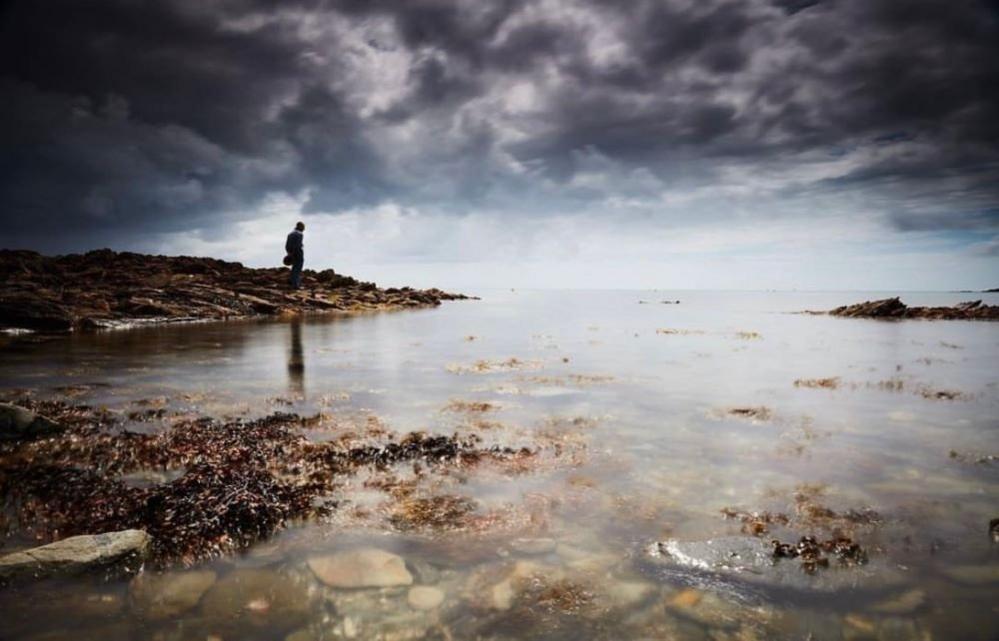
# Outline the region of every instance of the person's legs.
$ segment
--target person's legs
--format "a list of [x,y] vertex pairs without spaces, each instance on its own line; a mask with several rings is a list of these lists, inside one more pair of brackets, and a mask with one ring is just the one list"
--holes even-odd
[[290,284],[292,288],[297,289],[300,287],[301,281],[301,276],[304,260],[296,259],[293,264],[290,277]]

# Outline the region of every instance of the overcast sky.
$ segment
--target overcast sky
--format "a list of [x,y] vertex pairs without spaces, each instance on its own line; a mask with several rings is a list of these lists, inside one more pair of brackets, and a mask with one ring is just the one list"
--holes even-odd
[[650,1],[487,0],[218,0],[29,0],[4,3],[0,19],[0,245],[59,253],[99,248],[211,255],[263,266],[280,262],[285,235],[299,218],[306,223],[306,266],[326,267],[382,283],[447,286],[876,289],[982,288],[999,286],[999,4],[994,0],[675,0]]

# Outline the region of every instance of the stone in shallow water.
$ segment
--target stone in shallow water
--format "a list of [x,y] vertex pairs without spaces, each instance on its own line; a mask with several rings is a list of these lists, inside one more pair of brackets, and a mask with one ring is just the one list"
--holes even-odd
[[514,540],[510,544],[511,549],[521,554],[530,555],[534,555],[547,554],[555,551],[556,547],[556,542],[550,538],[523,538]]
[[284,641],[316,641],[321,638],[319,634],[316,631],[309,627],[301,628],[290,633],[285,637]]
[[912,589],[892,598],[876,603],[870,608],[872,611],[884,614],[907,614],[915,611],[925,604],[926,600],[926,595],[924,591],[919,589]]
[[148,553],[151,537],[143,530],[125,530],[123,531],[70,537],[53,543],[0,557],[0,579],[10,580],[31,577],[37,578],[78,573],[99,568],[118,566],[140,561]]
[[729,595],[687,588],[667,597],[665,603],[667,610],[677,614],[688,620],[696,621],[702,625],[714,629],[735,629],[741,626],[755,626],[764,625],[773,618],[773,613],[770,608],[758,605],[749,605],[733,598]]
[[681,591],[669,599],[668,603],[672,606],[682,608],[689,608],[698,604],[703,598],[703,594],[701,591],[690,588]]
[[130,583],[129,590],[133,609],[142,616],[151,619],[162,619],[174,617],[195,607],[208,589],[215,583],[217,576],[214,571],[204,570],[203,571],[175,572],[159,575],[151,573],[140,574]]
[[512,606],[513,601],[516,594],[512,580],[508,578],[492,586],[489,590],[487,597],[487,602],[492,609],[499,610],[509,610]]
[[439,583],[441,577],[441,573],[439,569],[428,562],[421,559],[411,559],[408,564],[416,582],[427,585]]
[[999,583],[999,565],[966,565],[964,566],[952,566],[943,569],[943,573],[952,580],[961,583],[973,585],[980,585],[992,583]]
[[641,601],[650,595],[655,588],[652,584],[643,582],[625,581],[614,581],[604,589],[607,595],[615,605],[623,607],[632,605]]
[[422,586],[417,586],[410,589],[407,596],[407,601],[410,606],[417,610],[431,610],[440,606],[443,602],[445,597],[444,592],[434,587]]
[[259,569],[236,569],[218,580],[202,598],[202,614],[215,626],[224,628],[247,623],[254,625],[287,630],[305,624],[310,616],[312,600],[305,586],[282,573]]
[[65,599],[53,594],[52,602],[33,603],[41,608],[33,614],[33,618],[50,616],[54,604],[58,603],[58,613],[67,620],[72,620],[77,617],[84,619],[107,619],[118,616],[124,609],[124,600],[117,594],[106,592],[104,593],[92,593],[74,594]]
[[835,559],[831,559],[829,568],[820,569],[813,574],[804,572],[798,559],[773,559],[771,547],[764,540],[748,537],[722,537],[714,539],[697,541],[666,540],[649,547],[649,558],[653,560],[663,578],[674,580],[713,578],[734,585],[740,584],[773,590],[788,589],[799,591],[830,592],[860,588],[879,589],[898,585],[904,580],[903,575],[880,558],[873,559],[865,565],[838,567]]
[[413,577],[406,568],[404,560],[397,555],[376,548],[362,548],[332,555],[312,557],[308,561],[308,566],[321,582],[329,586],[337,588],[355,588],[407,586],[413,584]]

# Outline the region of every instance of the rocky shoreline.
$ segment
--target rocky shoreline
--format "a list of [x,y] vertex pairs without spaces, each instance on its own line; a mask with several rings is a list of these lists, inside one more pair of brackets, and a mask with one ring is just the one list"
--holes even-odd
[[964,302],[951,307],[910,307],[903,303],[899,297],[891,298],[838,307],[827,312],[829,315],[854,318],[899,319],[954,320],[979,320],[994,321],[999,320],[999,306],[986,305],[980,300]]
[[240,263],[200,257],[146,255],[106,250],[52,257],[30,251],[0,250],[0,329],[21,329],[49,331],[114,328],[131,324],[225,319],[317,313],[352,313],[438,306],[443,301],[470,298],[436,289],[384,288],[327,270],[304,270],[302,290],[289,290],[286,268],[249,269]]

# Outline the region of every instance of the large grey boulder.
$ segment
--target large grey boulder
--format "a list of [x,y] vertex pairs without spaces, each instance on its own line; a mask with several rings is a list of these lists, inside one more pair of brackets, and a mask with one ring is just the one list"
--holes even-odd
[[0,440],[12,440],[29,439],[56,433],[62,430],[62,426],[54,421],[28,409],[16,405],[5,403],[0,403]]
[[96,569],[141,562],[148,552],[152,539],[144,530],[124,530],[116,532],[71,537],[46,545],[10,554],[0,557],[0,580],[36,578],[80,573]]

